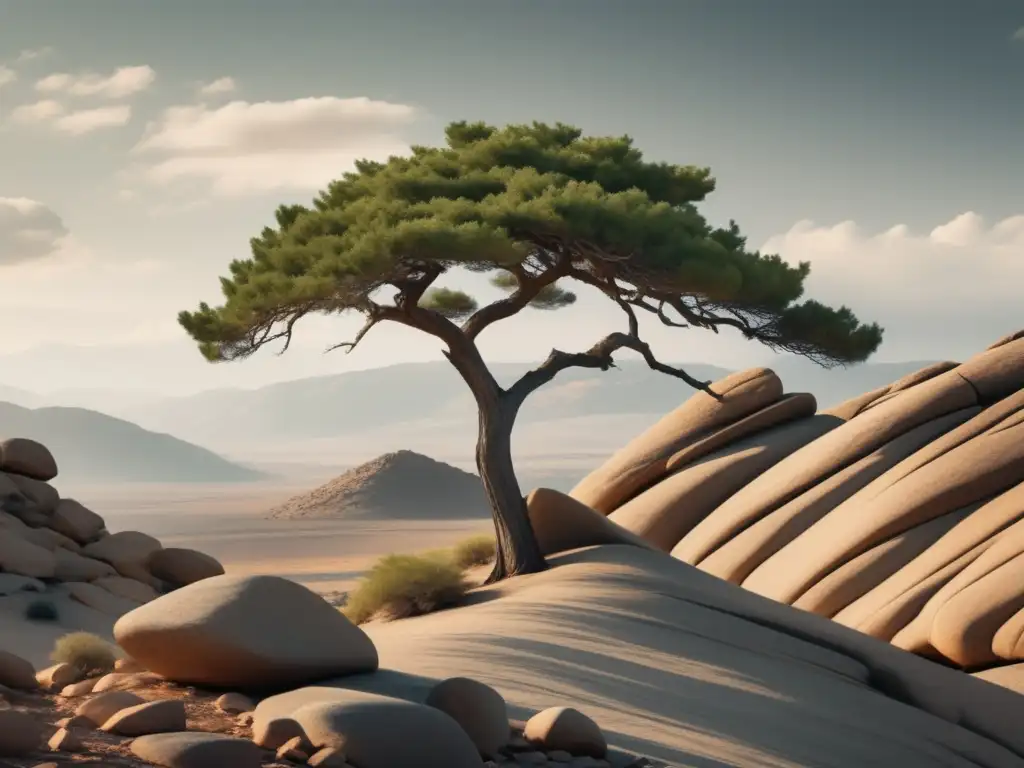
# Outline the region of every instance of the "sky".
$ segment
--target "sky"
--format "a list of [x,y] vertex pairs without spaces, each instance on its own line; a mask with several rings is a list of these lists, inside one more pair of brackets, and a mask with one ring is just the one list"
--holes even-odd
[[[358,329],[358,318],[306,321],[288,354],[263,353],[246,361],[210,366],[176,323],[177,312],[219,298],[218,278],[284,202],[306,202],[359,158],[403,154],[410,144],[439,144],[446,122],[464,119],[492,122],[564,121],[595,135],[630,135],[650,159],[711,167],[719,187],[700,208],[715,224],[737,219],[752,246],[813,265],[806,295],[848,307],[887,328],[877,361],[963,359],[1024,324],[1024,141],[1024,4],[1013,0],[785,0],[629,0],[372,0],[244,0],[0,0],[0,384],[44,392],[88,387],[183,394],[223,386],[256,386],[282,380],[441,357],[435,340],[401,328],[377,328],[353,354],[322,352]],[[480,337],[485,357],[492,360],[541,361],[552,346],[580,350],[621,325],[621,317],[602,298],[583,291],[578,305],[556,314],[529,311]],[[648,326],[643,329],[660,358],[741,367],[771,362],[766,350],[728,335]],[[452,275],[445,284],[491,296],[478,276]]]

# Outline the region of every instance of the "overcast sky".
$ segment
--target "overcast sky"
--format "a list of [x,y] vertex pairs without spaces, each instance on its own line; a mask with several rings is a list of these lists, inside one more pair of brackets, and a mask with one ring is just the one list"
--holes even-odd
[[[1010,0],[786,0],[629,0],[473,0],[389,1],[153,0],[0,0],[0,383],[42,390],[91,385],[173,392],[270,381],[438,357],[437,344],[408,330],[378,328],[354,354],[321,354],[324,347],[351,334],[358,321],[308,322],[291,352],[219,367],[205,364],[175,322],[176,312],[219,297],[217,279],[284,201],[305,201],[358,158],[403,153],[410,143],[437,143],[449,120],[566,121],[594,134],[630,134],[651,159],[711,166],[720,186],[703,209],[717,223],[735,217],[755,246],[813,264],[808,294],[842,304],[888,329],[878,360],[960,359],[1024,324],[1024,4]],[[587,347],[620,319],[601,299],[585,293],[577,307],[555,315],[531,312],[488,332],[481,341],[490,360],[541,360],[553,343],[568,349]],[[663,359],[745,366],[768,361],[764,351],[727,337],[701,332],[649,328],[649,336]],[[476,288],[473,278],[454,277],[448,284]]]

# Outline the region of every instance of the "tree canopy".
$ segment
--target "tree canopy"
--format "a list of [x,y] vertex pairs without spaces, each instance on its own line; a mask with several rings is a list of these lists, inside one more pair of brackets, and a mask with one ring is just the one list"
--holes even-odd
[[[645,312],[668,325],[715,330],[728,326],[774,349],[799,354],[826,365],[863,361],[880,345],[883,330],[874,324],[862,324],[850,309],[801,299],[809,264],[790,265],[778,256],[751,251],[734,221],[723,227],[711,226],[695,207],[716,187],[709,169],[646,161],[629,137],[589,137],[568,125],[512,125],[501,129],[480,123],[455,122],[448,126],[446,147],[413,146],[409,156],[361,162],[319,194],[310,206],[284,205],[276,210],[276,223],[251,240],[251,257],[230,262],[230,275],[221,279],[224,304],[179,314],[179,321],[210,361],[244,358],[273,340],[289,343],[297,321],[312,313],[362,312],[368,320],[356,338],[336,346],[353,348],[378,321],[391,320],[424,330],[453,344],[454,332],[471,342],[487,327],[528,307],[551,311],[572,304],[576,296],[565,287],[572,279],[600,290],[625,313],[630,330],[604,339],[592,349],[562,363],[606,367],[612,350],[625,347],[639,351],[654,368],[659,365],[639,337],[637,316]],[[473,296],[434,284],[453,268],[492,273],[492,281],[509,296],[482,307]],[[686,373],[660,366],[698,386]]]

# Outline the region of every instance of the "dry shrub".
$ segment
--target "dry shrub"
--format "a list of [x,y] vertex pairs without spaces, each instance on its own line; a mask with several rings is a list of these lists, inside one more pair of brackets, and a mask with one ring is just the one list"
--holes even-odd
[[98,636],[87,632],[75,632],[63,636],[57,640],[51,655],[51,660],[55,663],[66,663],[78,668],[84,674],[109,672],[113,670],[117,656],[115,648],[109,643]]
[[472,567],[488,565],[494,561],[496,556],[496,540],[494,534],[482,534],[467,538],[457,543],[452,550],[452,558],[456,565],[464,570]]
[[467,587],[461,568],[453,562],[449,552],[435,552],[418,555],[389,555],[377,562],[350,593],[342,611],[353,623],[360,624],[373,619],[390,620],[420,615],[456,604],[465,594]]

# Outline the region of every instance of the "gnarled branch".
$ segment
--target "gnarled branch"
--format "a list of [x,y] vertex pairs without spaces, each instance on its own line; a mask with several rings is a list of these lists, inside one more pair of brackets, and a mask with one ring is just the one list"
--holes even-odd
[[482,307],[467,319],[462,326],[462,332],[471,341],[475,340],[485,329],[494,323],[512,316],[524,309],[537,297],[544,288],[555,283],[559,278],[569,275],[569,266],[567,260],[560,257],[553,266],[535,275],[530,275],[524,268],[517,266],[509,269],[518,279],[518,288],[509,296]]

